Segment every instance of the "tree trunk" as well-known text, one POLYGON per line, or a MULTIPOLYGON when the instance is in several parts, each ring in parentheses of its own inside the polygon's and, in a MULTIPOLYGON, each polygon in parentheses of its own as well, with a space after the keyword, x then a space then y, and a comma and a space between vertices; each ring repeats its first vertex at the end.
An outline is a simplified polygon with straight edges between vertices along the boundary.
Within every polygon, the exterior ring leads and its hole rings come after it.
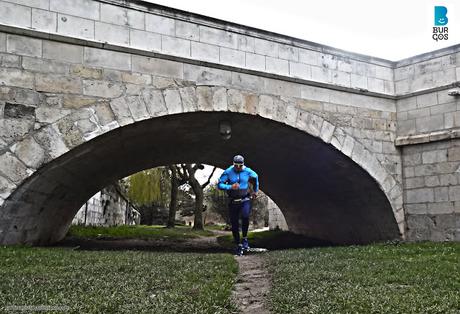
POLYGON ((169 209, 169 215, 167 224, 167 228, 174 228, 175 226, 175 220, 177 208, 177 203, 178 193, 179 183, 177 175, 177 170, 175 165, 173 165, 168 167, 171 171, 171 189, 169 209))
POLYGON ((196 191, 194 190, 196 198, 195 201, 194 223, 194 225, 193 229, 198 230, 202 230, 204 229, 203 218, 203 209, 204 195, 203 190, 202 190, 200 185, 198 183, 198 188, 196 191))

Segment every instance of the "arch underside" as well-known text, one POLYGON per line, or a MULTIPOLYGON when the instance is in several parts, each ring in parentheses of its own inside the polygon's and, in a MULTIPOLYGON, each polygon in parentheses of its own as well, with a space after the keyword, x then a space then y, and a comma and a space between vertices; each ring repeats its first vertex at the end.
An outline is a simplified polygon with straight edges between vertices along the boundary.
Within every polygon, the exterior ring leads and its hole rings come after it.
MULTIPOLYGON (((374 179, 363 169, 331 145, 301 131, 277 122, 250 115, 221 112, 200 112, 165 116, 135 123, 109 132, 77 147, 40 169, 16 190, 4 204, 3 210, 7 212, 23 211, 29 214, 29 221, 17 219, 17 224, 29 224, 18 228, 28 230, 23 236, 22 242, 34 244, 48 244, 61 239, 65 234, 74 216, 82 204, 100 189, 118 179, 144 169, 175 163, 190 162, 199 162, 226 168, 236 153, 244 154, 248 165, 259 173, 261 187, 280 207, 291 230, 315 238, 342 244, 371 242, 399 238, 399 231, 390 203, 374 179), (228 140, 221 139, 217 125, 223 120, 229 120, 232 125, 232 137, 228 140)), ((14 228, 16 223, 12 222, 10 228, 14 228)))

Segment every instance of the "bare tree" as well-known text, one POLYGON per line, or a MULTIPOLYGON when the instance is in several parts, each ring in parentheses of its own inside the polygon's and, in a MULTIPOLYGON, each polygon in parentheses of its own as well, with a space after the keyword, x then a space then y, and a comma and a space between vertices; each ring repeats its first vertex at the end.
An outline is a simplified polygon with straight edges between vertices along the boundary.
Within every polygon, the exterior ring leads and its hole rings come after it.
POLYGON ((194 225, 193 229, 202 230, 204 229, 203 222, 203 214, 202 214, 204 207, 203 205, 204 201, 204 189, 208 186, 213 175, 217 167, 214 167, 206 182, 202 184, 199 183, 195 176, 197 170, 201 170, 204 169, 204 165, 200 164, 182 164, 182 173, 190 185, 195 195, 194 225))
POLYGON ((175 220, 178 204, 178 191, 180 186, 187 183, 186 174, 185 170, 181 172, 181 168, 176 165, 168 165, 171 172, 171 187, 170 196, 169 213, 167 225, 167 228, 175 228, 175 220))

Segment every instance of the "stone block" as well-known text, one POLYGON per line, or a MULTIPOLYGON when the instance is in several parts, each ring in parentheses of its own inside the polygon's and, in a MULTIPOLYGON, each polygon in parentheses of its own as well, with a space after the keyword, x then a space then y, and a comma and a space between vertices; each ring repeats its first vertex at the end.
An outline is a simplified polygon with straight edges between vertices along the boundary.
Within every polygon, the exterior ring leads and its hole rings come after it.
POLYGON ((121 74, 121 78, 123 82, 134 84, 146 85, 150 85, 152 81, 152 77, 150 75, 137 73, 123 72, 121 74))
POLYGON ((247 52, 246 55, 246 67, 249 69, 259 71, 265 71, 265 56, 251 53, 247 52))
POLYGON ((281 96, 290 97, 294 97, 299 98, 301 94, 301 87, 302 85, 295 83, 274 79, 270 79, 266 78, 264 81, 264 85, 263 92, 266 93, 281 96))
POLYGON ((4 174, 10 181, 16 184, 20 183, 30 175, 27 168, 16 156, 9 152, 0 155, 0 173, 4 174))
POLYGON ((72 66, 70 72, 71 75, 77 76, 82 78, 93 79, 101 79, 103 73, 102 69, 89 67, 83 66, 85 65, 77 64, 79 65, 72 66))
POLYGON ((238 87, 238 88, 246 90, 261 91, 264 89, 264 78, 255 75, 243 74, 245 73, 232 72, 232 86, 238 87))
POLYGON ((442 202, 438 203, 435 203, 427 204, 427 213, 430 214, 434 215, 445 214, 450 214, 454 212, 453 202, 442 202))
POLYGON ((50 0, 50 5, 49 10, 57 12, 67 14, 94 20, 100 20, 100 6, 99 2, 97 2, 90 0, 82 0, 78 2, 78 3, 72 0, 50 0))
POLYGON ((194 81, 198 85, 218 85, 229 86, 232 81, 232 76, 230 71, 228 71, 217 69, 185 64, 184 67, 184 79, 190 81, 194 81))
POLYGON ((337 70, 338 66, 338 61, 337 56, 329 54, 322 53, 320 57, 320 64, 322 68, 327 69, 333 70, 337 70))
POLYGON ((434 190, 435 196, 434 200, 436 201, 434 202, 445 202, 449 201, 449 191, 448 187, 435 187, 434 190))
POLYGON ((376 66, 375 70, 376 72, 375 77, 379 79, 381 79, 385 81, 394 81, 394 70, 391 68, 380 66, 376 66))
POLYGON ((20 142, 15 144, 11 147, 11 151, 28 167, 36 169, 40 167, 44 161, 45 156, 44 155, 45 151, 33 138, 29 136, 20 142))
POLYGON ((226 88, 212 88, 213 94, 213 106, 215 111, 227 111, 228 109, 228 98, 226 88))
POLYGON ((204 86, 200 86, 196 88, 197 102, 197 104, 198 110, 203 111, 212 111, 213 109, 213 95, 212 90, 210 87, 204 86))
POLYGON ((178 38, 166 36, 162 36, 162 52, 164 53, 182 57, 190 58, 191 54, 191 47, 190 49, 191 44, 189 40, 178 38))
POLYGON ((410 177, 414 177, 415 175, 415 171, 414 167, 405 167, 403 173, 404 171, 405 177, 409 178, 410 177))
POLYGON ((8 144, 13 142, 21 138, 29 132, 33 127, 34 122, 32 120, 20 119, 0 119, 0 140, 8 144))
POLYGON ((447 161, 447 150, 445 149, 442 150, 432 151, 423 152, 422 155, 422 159, 424 164, 433 163, 438 163, 447 161))
POLYGON ((434 192, 432 188, 420 188, 418 189, 406 190, 406 199, 407 203, 420 203, 433 202, 434 200, 434 192))
POLYGON ((130 33, 128 27, 124 26, 109 24, 107 23, 95 22, 95 40, 112 44, 117 45, 122 45, 126 46, 129 45, 129 37, 130 33))
POLYGON ((66 35, 72 37, 94 40, 95 32, 94 34, 95 21, 69 15, 58 14, 57 28, 58 34, 66 35))
POLYGON ((267 56, 266 59, 266 71, 276 74, 288 76, 286 75, 289 75, 289 63, 288 61, 276 58, 272 58, 267 56))
POLYGON ((394 80, 397 81, 403 80, 411 78, 415 75, 414 66, 415 65, 407 65, 409 66, 400 67, 395 69, 394 72, 394 80))
POLYGON ((122 70, 131 70, 131 56, 130 54, 111 51, 101 49, 86 47, 84 49, 84 60, 85 64, 91 66, 122 70))
POLYGON ((306 99, 325 102, 329 102, 330 100, 330 91, 324 88, 322 88, 310 86, 303 85, 301 88, 301 98, 306 99))
POLYGON ((338 60, 337 67, 338 71, 349 73, 353 72, 352 71, 352 62, 355 62, 348 59, 344 59, 346 60, 338 60))
POLYGON ((182 104, 180 94, 178 90, 172 89, 167 89, 163 91, 163 93, 167 109, 168 110, 168 114, 172 114, 179 113, 183 112, 182 104))
POLYGON ((440 114, 442 115, 437 115, 433 116, 418 118, 416 120, 416 130, 419 132, 426 132, 438 130, 442 130, 444 127, 444 115, 440 114))
POLYGON ((184 88, 179 88, 179 92, 181 97, 183 109, 184 112, 194 112, 198 110, 197 101, 196 89, 193 87, 182 87, 184 88))
POLYGON ((368 90, 367 77, 362 75, 354 74, 352 73, 350 76, 351 83, 351 87, 354 88, 363 89, 368 90))
POLYGON ((7 47, 6 40, 7 34, 3 33, 0 33, 0 52, 5 52, 6 50, 6 45, 7 47))
POLYGON ((449 186, 449 200, 452 201, 460 201, 460 186, 458 185, 454 186, 449 186))
POLYGON ((106 81, 88 80, 83 80, 83 95, 102 97, 107 98, 115 98, 119 97, 123 94, 124 90, 124 86, 121 84, 106 81))
POLYGON ((135 121, 139 121, 147 119, 151 116, 150 115, 147 109, 142 97, 140 96, 127 96, 129 97, 125 97, 125 100, 131 113, 131 115, 135 121))
POLYGON ((13 191, 16 187, 16 185, 14 184, 9 180, 0 175, 0 199, 3 200, 7 198, 13 191))
POLYGON ((299 62, 310 65, 319 66, 321 65, 320 59, 321 55, 319 52, 305 49, 299 49, 299 62))
POLYGON ((191 44, 191 58, 205 61, 218 63, 219 61, 219 47, 215 45, 211 45, 209 44, 196 42, 192 41, 191 44))
POLYGON ((40 146, 45 149, 48 155, 53 159, 57 158, 65 153, 69 150, 64 142, 63 137, 58 128, 54 125, 50 125, 50 126, 43 128, 37 132, 34 136, 35 139, 40 146))
POLYGON ((131 112, 124 96, 119 98, 114 99, 110 102, 110 106, 119 124, 122 126, 133 123, 134 121, 131 115, 131 112))
POLYGON ((407 79, 406 80, 396 81, 395 84, 395 93, 398 95, 402 95, 410 93, 410 84, 411 80, 407 79))
POLYGON ((199 26, 196 24, 178 20, 175 21, 176 25, 176 31, 175 35, 178 37, 194 41, 198 41, 200 35, 199 30, 199 26))
POLYGON ((435 175, 436 176, 429 176, 425 177, 425 185, 428 187, 434 187, 439 186, 440 182, 439 181, 439 177, 435 175))
POLYGON ((12 86, 33 89, 34 87, 34 75, 31 73, 17 69, 13 68, 5 68, 0 70, 0 85, 12 86))
POLYGON ((104 102, 96 104, 93 108, 94 108, 95 115, 97 116, 97 121, 101 124, 99 125, 104 126, 114 122, 115 121, 115 117, 110 107, 109 103, 104 102))
POLYGON ((335 126, 325 120, 324 121, 321 130, 320 134, 320 138, 323 139, 324 142, 329 143, 331 142, 332 138, 335 128, 335 126))
POLYGON ((404 183, 405 188, 408 189, 420 188, 425 186, 425 182, 424 177, 415 177, 411 178, 406 178, 406 179, 404 183))
POLYGON ((101 21, 113 24, 127 26, 138 29, 145 29, 145 13, 134 10, 108 4, 101 3, 101 21))
POLYGON ((430 107, 430 111, 431 115, 436 115, 451 112, 453 112, 457 110, 457 106, 455 102, 451 102, 453 103, 448 103, 440 105, 436 105, 432 107, 430 107))
POLYGON ((337 71, 332 71, 332 83, 338 85, 348 87, 352 86, 351 85, 351 81, 350 74, 345 72, 337 71))
POLYGON ((42 106, 36 109, 36 121, 40 123, 53 123, 70 114, 72 112, 68 109, 63 109, 61 108, 49 107, 42 106))
POLYGON ((69 65, 58 61, 54 61, 43 59, 26 57, 22 57, 22 67, 26 70, 37 72, 49 73, 54 74, 67 74, 69 71, 69 65))
POLYGON ((384 93, 385 91, 384 85, 384 81, 380 79, 368 77, 367 82, 368 86, 368 90, 373 92, 384 93))
POLYGON ((220 47, 220 62, 227 65, 244 68, 245 66, 245 52, 240 51, 232 49, 220 47))
POLYGON ((254 47, 254 51, 256 54, 268 56, 274 58, 278 58, 279 56, 279 45, 275 42, 263 39, 255 38, 254 47))
POLYGON ((238 50, 253 53, 255 48, 255 38, 253 37, 243 35, 239 34, 241 35, 238 35, 238 50))
POLYGON ((424 117, 428 117, 431 115, 430 110, 429 108, 423 108, 419 109, 416 109, 408 111, 407 112, 407 118, 410 119, 414 119, 424 117))
POLYGON ((404 206, 408 214, 413 214, 418 215, 427 214, 427 204, 408 204, 404 206))
POLYGON ((416 97, 417 107, 419 108, 430 107, 438 104, 437 95, 437 93, 428 93, 430 94, 425 94, 417 96, 416 97))
POLYGON ((412 135, 416 133, 416 127, 415 120, 408 120, 404 121, 399 121, 398 123, 398 127, 397 131, 398 135, 412 135))
POLYGON ((140 49, 148 51, 157 51, 157 52, 161 51, 161 35, 155 33, 138 30, 130 29, 130 46, 133 48, 140 49))
POLYGON ((229 89, 227 93, 228 95, 228 110, 234 112, 244 112, 244 103, 243 96, 241 92, 241 91, 233 89, 229 89))
POLYGON ((50 33, 56 33, 57 31, 57 13, 46 11, 48 10, 32 9, 32 28, 37 30, 40 31, 50 33))
POLYGON ((447 152, 448 160, 449 161, 460 161, 460 147, 458 146, 450 148, 449 148, 447 152))
POLYGON ((291 45, 289 45, 279 44, 279 57, 280 59, 284 59, 290 61, 299 61, 299 50, 298 48, 291 45))
POLYGON ((49 0, 8 0, 8 2, 14 3, 29 7, 42 9, 45 10, 49 10, 49 0))
POLYGON ((146 30, 149 31, 153 32, 170 36, 175 36, 175 20, 171 18, 150 14, 146 14, 145 18, 146 30))
POLYGON ((184 67, 183 63, 172 61, 159 59, 132 55, 132 69, 134 72, 138 72, 167 77, 170 78, 177 78, 182 79, 184 74, 184 67))
POLYGON ((456 82, 456 72, 454 68, 450 69, 444 69, 441 71, 433 72, 432 74, 433 78, 434 86, 442 86, 456 82))
POLYGON ((290 76, 307 80, 311 80, 311 66, 302 63, 292 62, 293 61, 289 62, 289 72, 290 76))
POLYGON ((394 95, 395 93, 395 85, 393 81, 384 81, 384 91, 387 95, 388 94, 394 95))
POLYGON ((10 25, 25 28, 31 27, 31 8, 2 1, 0 8, 0 20, 2 24, 10 25))
POLYGON ((234 49, 238 49, 238 38, 237 34, 228 31, 222 30, 217 29, 205 26, 200 26, 200 42, 216 45, 220 46, 234 49))
POLYGON ((34 120, 35 118, 35 107, 33 106, 26 106, 21 104, 11 103, 6 102, 3 107, 3 114, 4 118, 9 119, 7 118, 16 119, 20 119, 24 120, 29 119, 34 120))
POLYGON ((315 81, 326 83, 331 83, 332 81, 332 73, 329 69, 320 67, 312 66, 312 80, 315 81))
POLYGON ((62 104, 64 108, 68 108, 77 109, 88 106, 98 101, 98 99, 97 98, 78 95, 64 95, 62 104))
POLYGON ((7 35, 7 52, 27 56, 38 57, 42 57, 42 40, 38 39, 35 39, 28 37, 13 35, 7 35))
POLYGON ((260 95, 259 99, 258 108, 258 112, 257 112, 260 116, 265 118, 272 119, 276 114, 276 109, 277 109, 273 98, 269 96, 265 95, 260 95))
POLYGON ((83 47, 74 45, 56 42, 48 41, 44 40, 43 43, 43 58, 72 63, 82 63, 83 59, 83 47))
POLYGON ((56 93, 70 93, 77 94, 82 92, 82 84, 80 78, 71 77, 62 75, 40 74, 36 74, 36 90, 38 91, 56 93))
POLYGON ((167 109, 163 94, 160 90, 151 89, 147 89, 142 91, 141 97, 148 111, 152 117, 163 115, 167 113, 167 109))

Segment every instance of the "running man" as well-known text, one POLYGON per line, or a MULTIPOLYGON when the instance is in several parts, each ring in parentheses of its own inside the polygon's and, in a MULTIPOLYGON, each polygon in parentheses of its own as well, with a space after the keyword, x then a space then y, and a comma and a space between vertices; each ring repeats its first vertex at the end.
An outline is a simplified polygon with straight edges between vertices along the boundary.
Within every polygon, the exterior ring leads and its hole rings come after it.
POLYGON ((237 246, 236 251, 236 255, 240 256, 249 249, 249 245, 247 237, 249 222, 249 218, 252 205, 250 200, 256 198, 259 187, 258 178, 258 174, 248 167, 244 166, 244 158, 240 155, 236 155, 233 159, 233 166, 231 166, 224 171, 219 179, 218 188, 222 190, 226 190, 229 197, 229 215, 232 227, 232 232, 235 243, 237 246), (240 244, 239 221, 240 213, 242 217, 242 233, 243 239, 240 244), (252 194, 249 190, 249 181, 253 182, 254 187, 252 194))

